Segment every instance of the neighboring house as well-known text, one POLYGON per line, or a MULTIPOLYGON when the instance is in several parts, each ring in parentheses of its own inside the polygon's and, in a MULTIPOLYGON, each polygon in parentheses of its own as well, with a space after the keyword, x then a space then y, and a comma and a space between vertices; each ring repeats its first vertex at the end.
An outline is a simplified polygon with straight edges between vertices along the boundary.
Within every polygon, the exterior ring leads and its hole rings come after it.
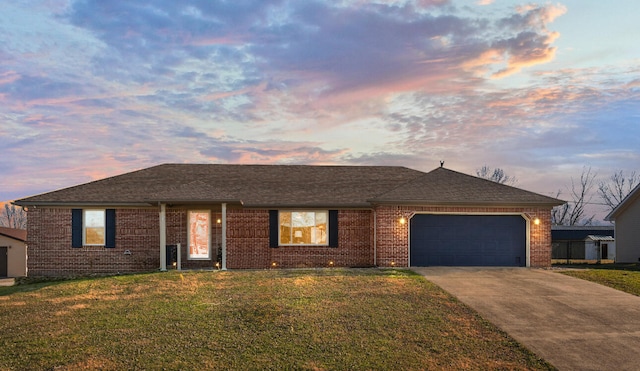
POLYGON ((616 260, 615 252, 614 231, 613 226, 551 226, 552 244, 552 259, 585 260, 598 260, 596 249, 601 247, 602 259, 616 260), (600 246, 596 242, 599 238, 590 238, 590 236, 594 236, 602 237, 600 246), (606 245, 602 247, 602 242, 606 245))
POLYGON ((36 275, 130 272, 177 267, 191 269, 220 267, 233 269, 287 267, 396 267, 440 265, 522 266, 545 267, 551 264, 550 210, 564 201, 456 172, 442 167, 426 173, 402 167, 378 166, 231 165, 213 164, 166 164, 19 200, 14 203, 28 208, 29 274, 36 275))
POLYGON ((625 198, 605 219, 614 222, 617 254, 616 252, 616 262, 626 263, 640 262, 640 183, 625 198))
POLYGON ((27 234, 26 230, 2 227, 0 227, 0 277, 22 277, 27 275, 27 249, 26 244, 27 234))

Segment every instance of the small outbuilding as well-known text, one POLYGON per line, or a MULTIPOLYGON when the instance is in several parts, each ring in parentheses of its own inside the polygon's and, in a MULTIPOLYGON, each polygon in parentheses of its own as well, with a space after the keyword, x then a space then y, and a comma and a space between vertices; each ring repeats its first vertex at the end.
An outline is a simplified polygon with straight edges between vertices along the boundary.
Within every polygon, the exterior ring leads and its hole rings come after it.
POLYGON ((615 239, 611 236, 589 235, 585 240, 585 260, 611 260, 615 261, 615 239))
POLYGON ((615 247, 614 230, 613 226, 552 226, 551 232, 552 240, 552 259, 557 260, 561 259, 574 260, 599 260, 598 256, 602 259, 615 260, 615 247), (597 252, 598 244, 601 249, 601 255, 597 252))
POLYGON ((26 243, 27 235, 27 231, 22 229, 17 229, 4 227, 0 227, 0 277, 23 277, 27 275, 27 248, 26 243))

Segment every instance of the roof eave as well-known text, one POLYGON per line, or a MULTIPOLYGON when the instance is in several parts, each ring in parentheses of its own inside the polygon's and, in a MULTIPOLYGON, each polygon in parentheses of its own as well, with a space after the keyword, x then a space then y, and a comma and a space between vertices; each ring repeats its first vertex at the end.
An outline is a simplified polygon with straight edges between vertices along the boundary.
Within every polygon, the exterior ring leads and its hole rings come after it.
POLYGON ((169 199, 165 199, 163 200, 145 200, 150 204, 154 205, 163 204, 174 204, 187 205, 210 204, 224 204, 222 203, 230 204, 244 205, 243 200, 229 199, 169 199))
POLYGON ((391 205, 414 206, 457 206, 480 207, 547 207, 552 208, 563 204, 566 202, 521 202, 517 203, 513 202, 471 202, 453 201, 449 202, 416 200, 398 200, 394 201, 382 200, 369 200, 372 204, 381 205, 391 205))
POLYGON ((620 213, 620 212, 624 210, 631 201, 640 195, 640 183, 612 210, 603 220, 610 221, 615 221, 615 219, 620 213))
POLYGON ((12 204, 23 207, 31 207, 29 206, 38 207, 84 207, 91 206, 116 207, 120 206, 133 207, 146 207, 153 206, 153 204, 146 202, 97 202, 93 201, 89 202, 79 201, 63 201, 65 202, 57 201, 22 201, 18 201, 12 202, 12 204))
POLYGON ((0 232, 0 236, 2 236, 6 238, 12 239, 21 242, 26 242, 26 240, 19 237, 13 236, 3 233, 0 232))
POLYGON ((11 203, 18 206, 27 207, 33 206, 34 207, 85 207, 89 206, 94 207, 100 206, 105 207, 144 207, 155 206, 162 203, 167 204, 183 204, 187 205, 204 204, 220 204, 225 203, 243 205, 242 200, 220 200, 216 199, 210 200, 188 200, 166 199, 164 200, 146 200, 139 202, 114 202, 78 201, 67 202, 49 201, 18 201, 11 203))
POLYGON ((247 203, 243 205, 245 208, 268 209, 371 209, 372 205, 369 203, 351 203, 347 204, 331 203, 294 203, 290 204, 274 203, 247 203))

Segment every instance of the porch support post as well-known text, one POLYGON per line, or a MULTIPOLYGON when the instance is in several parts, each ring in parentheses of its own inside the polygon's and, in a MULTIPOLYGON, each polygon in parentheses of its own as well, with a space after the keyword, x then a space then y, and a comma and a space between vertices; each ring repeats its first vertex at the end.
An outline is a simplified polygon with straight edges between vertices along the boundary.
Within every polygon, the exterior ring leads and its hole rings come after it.
POLYGON ((227 231, 226 224, 227 223, 226 216, 226 208, 227 204, 226 203, 222 203, 221 214, 222 233, 221 238, 221 247, 222 251, 221 258, 221 268, 222 270, 226 270, 226 255, 227 251, 226 246, 226 229, 227 231))
POLYGON ((179 242, 177 245, 177 270, 179 271, 183 270, 181 268, 181 245, 179 242))
POLYGON ((166 204, 162 203, 160 205, 159 221, 160 243, 160 271, 167 271, 166 262, 166 204))

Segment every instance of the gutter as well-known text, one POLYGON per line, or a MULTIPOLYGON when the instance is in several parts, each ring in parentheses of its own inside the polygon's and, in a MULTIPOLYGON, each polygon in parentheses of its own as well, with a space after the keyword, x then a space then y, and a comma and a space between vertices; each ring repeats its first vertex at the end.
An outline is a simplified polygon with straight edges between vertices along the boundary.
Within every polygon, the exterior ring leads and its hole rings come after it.
POLYGON ((46 207, 50 206, 57 207, 76 207, 97 206, 114 207, 119 206, 150 207, 155 206, 154 204, 142 202, 81 202, 77 201, 69 202, 54 202, 22 201, 18 200, 11 203, 14 205, 27 207, 31 206, 36 207, 46 207))
POLYGON ((414 200, 392 201, 383 201, 369 200, 372 204, 381 205, 419 206, 440 207, 449 207, 453 206, 462 207, 460 206, 469 207, 510 207, 514 208, 519 207, 553 207, 565 204, 567 202, 558 199, 558 202, 552 203, 551 202, 547 203, 526 202, 520 203, 498 203, 488 202, 484 203, 472 202, 446 202, 414 200))

